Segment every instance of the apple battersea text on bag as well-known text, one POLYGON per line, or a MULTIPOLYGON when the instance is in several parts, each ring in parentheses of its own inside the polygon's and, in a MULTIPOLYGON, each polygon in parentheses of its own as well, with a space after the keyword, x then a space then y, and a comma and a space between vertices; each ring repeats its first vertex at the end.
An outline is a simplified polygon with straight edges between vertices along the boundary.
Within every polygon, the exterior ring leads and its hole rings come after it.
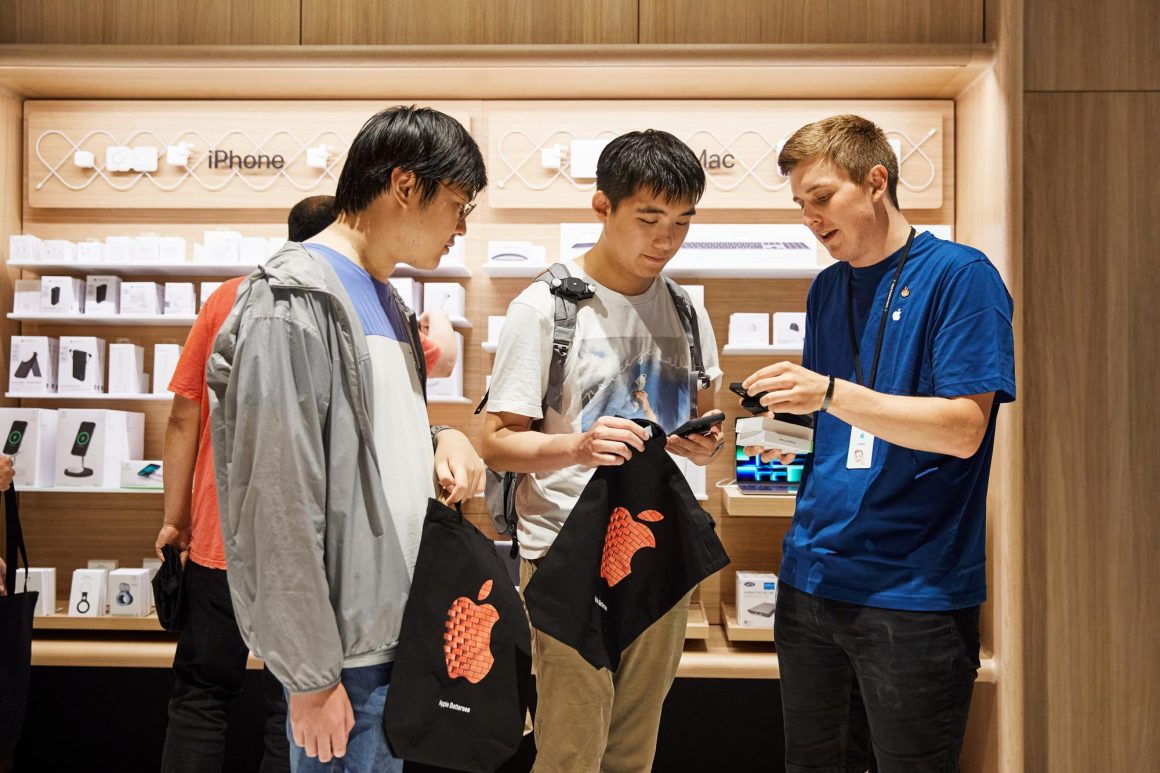
POLYGON ((432 499, 429 503, 410 592, 404 612, 397 655, 393 667, 384 716, 384 728, 393 753, 404 760, 464 771, 495 771, 518 750, 523 734, 531 671, 530 632, 523 606, 505 565, 491 541, 456 511, 432 499))

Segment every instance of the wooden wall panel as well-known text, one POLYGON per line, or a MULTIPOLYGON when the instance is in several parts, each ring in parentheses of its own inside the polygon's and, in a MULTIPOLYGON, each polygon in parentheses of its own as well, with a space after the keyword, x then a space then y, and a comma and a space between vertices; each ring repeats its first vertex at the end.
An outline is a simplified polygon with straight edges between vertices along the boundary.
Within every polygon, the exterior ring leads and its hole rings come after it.
POLYGON ((1155 0, 1109 0, 1096 4, 1079 0, 1026 0, 1026 88, 1030 91, 1160 90, 1160 58, 1157 54, 1157 36, 1160 31, 1160 3, 1155 0))
MULTIPOLYGON (((22 168, 23 102, 17 97, 0 89, 0 168, 14 170, 22 168)), ((21 176, 9 173, 0 177, 0 254, 7 263, 8 236, 21 233, 22 223, 21 176)), ((19 325, 8 320, 6 314, 11 311, 14 297, 15 279, 19 278, 19 272, 5 268, 0 273, 0 361, 8 363, 10 335, 18 334, 19 325)), ((0 396, 0 405, 9 406, 16 404, 0 396)))
POLYGON ((103 0, 84 2, 73 0, 5 0, 0 6, 0 43, 45 44, 196 45, 297 45, 299 41, 299 0, 203 0, 194 4, 177 0, 103 0))
POLYGON ((1029 740, 1028 771, 1143 770, 1160 756, 1160 663, 1155 656, 1160 631, 1154 597, 1160 582, 1160 520, 1157 516, 1160 482, 1152 464, 1160 452, 1156 389, 1160 368, 1155 335, 1160 323, 1156 298, 1160 296, 1160 227, 1152 191, 1160 150, 1153 138, 1160 119, 1160 92, 1103 94, 1028 94, 1025 103, 1026 168, 1036 172, 1025 176, 1025 283, 1026 528, 1040 558, 1027 568, 1028 717, 1040 717, 1029 740))
POLYGON ((774 44, 841 43, 978 43, 983 41, 983 0, 831 0, 823 4, 808 0, 723 0, 710 4, 692 0, 640 0, 640 43, 751 43, 774 44))
POLYGON ((302 43, 310 45, 342 44, 346 45, 527 44, 637 44, 637 0, 542 0, 536 3, 516 0, 394 0, 302 0, 302 43))

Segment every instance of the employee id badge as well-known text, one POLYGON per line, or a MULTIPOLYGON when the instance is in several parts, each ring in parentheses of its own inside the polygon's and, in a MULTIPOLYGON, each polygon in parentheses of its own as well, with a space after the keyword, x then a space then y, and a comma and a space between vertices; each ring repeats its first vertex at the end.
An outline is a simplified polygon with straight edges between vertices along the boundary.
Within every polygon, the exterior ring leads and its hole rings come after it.
POLYGON ((874 436, 867 432, 851 425, 851 431, 847 461, 847 469, 869 469, 872 464, 872 456, 874 441, 874 436))

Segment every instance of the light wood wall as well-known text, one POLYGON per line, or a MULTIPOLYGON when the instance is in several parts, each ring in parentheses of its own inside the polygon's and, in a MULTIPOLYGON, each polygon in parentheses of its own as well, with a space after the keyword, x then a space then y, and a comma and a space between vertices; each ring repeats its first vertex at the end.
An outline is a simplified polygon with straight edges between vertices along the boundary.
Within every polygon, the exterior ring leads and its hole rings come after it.
POLYGON ((200 0, 194 3, 183 0, 5 0, 0 6, 0 43, 163 45, 295 45, 299 43, 300 0, 200 0))
POLYGON ((1024 199, 1025 308, 1025 541, 1027 558, 1025 639, 1027 677, 1026 769, 1030 771, 1134 771, 1154 768, 1160 755, 1160 663, 1155 656, 1160 635, 1153 596, 1160 581, 1160 480, 1150 468, 1160 449, 1160 433, 1156 431, 1158 362, 1160 232, 1154 176, 1160 160, 1155 127, 1160 124, 1160 63, 1153 40, 1160 25, 1160 6, 1150 0, 1114 0, 1095 7, 1070 0, 1027 0, 1024 199))
POLYGON ((607 44, 663 43, 676 44, 705 43, 900 43, 919 44, 980 43, 983 38, 983 0, 831 0, 823 5, 811 0, 720 0, 714 3, 687 0, 390 0, 205 0, 196 4, 174 0, 101 0, 95 3, 72 0, 7 0, 0 4, 0 43, 167 45, 198 44, 255 45, 607 44))

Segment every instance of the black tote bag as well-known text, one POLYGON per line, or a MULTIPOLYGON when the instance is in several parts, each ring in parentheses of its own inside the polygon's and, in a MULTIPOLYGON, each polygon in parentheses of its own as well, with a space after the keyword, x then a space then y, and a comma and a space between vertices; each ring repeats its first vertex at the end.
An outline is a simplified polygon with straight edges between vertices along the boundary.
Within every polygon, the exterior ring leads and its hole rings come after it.
POLYGON ((426 516, 411 589, 404 612, 398 649, 385 708, 384 728, 394 754, 405 760, 465 771, 494 771, 517 752, 523 735, 531 669, 530 634, 525 610, 507 569, 491 541, 453 509, 431 499, 426 516))
POLYGON ((29 565, 20 522, 17 496, 13 486, 3 493, 6 519, 6 566, 5 585, 9 595, 0 597, 0 761, 12 755, 20 737, 25 717, 31 672, 31 648, 33 620, 39 592, 27 592, 27 570, 29 565), (18 555, 26 570, 24 588, 15 588, 18 555))
POLYGON ((184 570, 178 549, 171 545, 164 545, 162 549, 163 563, 152 579, 153 596, 159 623, 164 630, 176 633, 182 630, 184 615, 184 570))
POLYGON ((643 453, 635 453, 624 465, 598 467, 526 588, 525 598, 533 627, 576 649, 595 668, 617 669, 623 651, 654 622, 669 611, 700 582, 730 563, 718 536, 711 516, 701 507, 679 468, 665 450, 666 435, 658 425, 642 420, 636 422, 653 430, 643 453))

